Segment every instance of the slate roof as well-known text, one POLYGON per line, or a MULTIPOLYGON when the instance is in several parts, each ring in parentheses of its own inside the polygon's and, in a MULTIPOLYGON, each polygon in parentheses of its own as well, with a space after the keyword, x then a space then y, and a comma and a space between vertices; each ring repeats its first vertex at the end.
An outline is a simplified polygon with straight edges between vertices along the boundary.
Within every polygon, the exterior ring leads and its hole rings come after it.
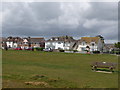
POLYGON ((32 43, 36 43, 45 42, 45 39, 43 38, 30 38, 30 42, 32 43))
POLYGON ((115 48, 114 44, 105 44, 105 48, 110 49, 111 48, 115 48))
POLYGON ((46 41, 49 42, 60 41, 67 42, 72 42, 76 41, 72 38, 74 37, 66 36, 62 36, 58 37, 53 37, 50 39, 46 41))
POLYGON ((5 41, 11 42, 9 41, 13 42, 17 42, 15 43, 22 42, 22 38, 18 37, 9 37, 5 39, 7 40, 5 41))

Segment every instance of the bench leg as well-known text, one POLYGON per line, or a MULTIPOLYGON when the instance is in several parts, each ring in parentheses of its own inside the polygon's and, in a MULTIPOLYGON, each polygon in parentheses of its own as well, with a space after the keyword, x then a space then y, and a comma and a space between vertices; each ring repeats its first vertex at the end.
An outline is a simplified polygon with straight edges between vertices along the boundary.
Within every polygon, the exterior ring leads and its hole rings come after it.
POLYGON ((113 68, 111 67, 109 68, 111 72, 114 72, 113 68))
POLYGON ((93 65, 92 70, 97 71, 97 67, 95 65, 94 67, 93 65))

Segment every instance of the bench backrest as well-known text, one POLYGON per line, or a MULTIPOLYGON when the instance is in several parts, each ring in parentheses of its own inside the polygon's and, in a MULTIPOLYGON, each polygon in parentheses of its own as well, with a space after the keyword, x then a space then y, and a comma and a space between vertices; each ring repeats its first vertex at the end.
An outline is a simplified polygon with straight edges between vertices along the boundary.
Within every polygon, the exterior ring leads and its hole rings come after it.
POLYGON ((95 62, 91 65, 94 66, 95 66, 95 65, 100 68, 107 68, 111 67, 115 68, 117 64, 116 63, 106 62, 95 62))

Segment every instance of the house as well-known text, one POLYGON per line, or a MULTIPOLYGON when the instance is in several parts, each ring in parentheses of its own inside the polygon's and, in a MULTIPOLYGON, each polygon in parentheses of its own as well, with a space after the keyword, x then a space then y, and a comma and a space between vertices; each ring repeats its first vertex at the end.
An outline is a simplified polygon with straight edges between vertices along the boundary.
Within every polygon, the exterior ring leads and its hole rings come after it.
POLYGON ((22 49, 26 49, 30 47, 35 47, 33 48, 38 47, 45 47, 45 42, 44 38, 35 38, 27 37, 23 38, 17 37, 11 37, 11 36, 7 38, 5 42, 8 48, 12 48, 21 47, 22 49))
POLYGON ((111 52, 111 51, 116 49, 115 45, 113 44, 105 44, 104 51, 104 52, 108 53, 111 52))
POLYGON ((102 52, 103 50, 104 45, 104 41, 103 37, 97 36, 95 37, 80 37, 82 38, 78 41, 77 45, 76 50, 81 51, 90 51, 90 52, 94 51, 98 51, 102 52))
POLYGON ((30 47, 29 38, 30 37, 26 38, 22 38, 22 42, 19 44, 19 48, 20 47, 23 49, 28 49, 30 47))
POLYGON ((3 49, 5 48, 6 44, 6 38, 2 37, 0 37, 0 48, 3 49))
POLYGON ((75 44, 75 39, 74 41, 73 37, 69 36, 61 36, 59 37, 53 37, 45 42, 45 48, 57 49, 68 50, 73 49, 73 45, 75 44))
POLYGON ((18 45, 23 49, 28 49, 30 47, 35 47, 33 48, 40 47, 44 48, 45 46, 45 39, 43 38, 35 38, 27 37, 29 38, 24 38, 22 39, 22 43, 18 45))
POLYGON ((19 37, 11 37, 11 36, 5 39, 7 40, 5 41, 8 48, 14 48, 18 47, 21 42, 22 44, 22 39, 19 37))
POLYGON ((31 47, 40 47, 44 48, 45 46, 45 39, 43 38, 30 38, 31 47))

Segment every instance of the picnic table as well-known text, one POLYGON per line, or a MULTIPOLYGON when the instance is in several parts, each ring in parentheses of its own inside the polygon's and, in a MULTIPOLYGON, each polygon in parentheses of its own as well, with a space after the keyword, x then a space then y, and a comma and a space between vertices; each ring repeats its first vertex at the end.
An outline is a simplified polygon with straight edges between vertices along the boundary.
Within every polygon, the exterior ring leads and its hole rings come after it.
POLYGON ((108 68, 112 73, 116 67, 117 63, 105 62, 94 62, 91 64, 92 70, 97 71, 98 68, 108 68))

